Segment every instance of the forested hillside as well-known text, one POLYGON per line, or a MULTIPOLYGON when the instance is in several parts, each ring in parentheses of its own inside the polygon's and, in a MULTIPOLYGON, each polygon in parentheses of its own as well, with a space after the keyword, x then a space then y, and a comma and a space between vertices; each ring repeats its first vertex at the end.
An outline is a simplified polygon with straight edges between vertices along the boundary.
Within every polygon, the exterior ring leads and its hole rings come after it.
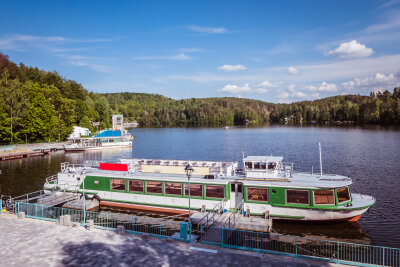
POLYGON ((40 70, 36 67, 28 67, 21 63, 18 65, 9 60, 7 56, 0 53, 0 143, 21 143, 26 139, 30 142, 46 141, 65 140, 71 131, 74 124, 96 130, 90 122, 100 122, 100 128, 104 129, 111 126, 111 114, 123 114, 126 120, 135 120, 143 127, 225 126, 226 125, 257 124, 269 122, 276 123, 281 123, 285 121, 296 124, 338 122, 343 122, 359 124, 400 124, 400 89, 396 88, 391 92, 387 90, 377 94, 372 93, 368 96, 353 95, 337 96, 311 101, 305 101, 288 104, 276 104, 255 100, 235 98, 211 98, 174 100, 160 95, 139 93, 119 93, 101 94, 89 92, 76 82, 62 77, 56 72, 51 72, 40 70))

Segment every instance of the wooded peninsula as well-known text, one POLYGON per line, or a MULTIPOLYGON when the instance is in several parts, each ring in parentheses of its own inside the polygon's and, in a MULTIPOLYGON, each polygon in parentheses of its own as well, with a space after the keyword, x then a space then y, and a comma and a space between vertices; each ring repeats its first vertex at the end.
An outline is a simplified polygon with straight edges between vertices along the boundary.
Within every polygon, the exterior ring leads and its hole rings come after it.
POLYGON ((56 71, 51 72, 42 70, 36 67, 30 67, 10 61, 8 56, 0 53, 0 143, 16 143, 64 140, 68 137, 72 130, 72 126, 77 125, 93 130, 97 130, 92 122, 99 122, 99 128, 103 129, 111 127, 111 114, 122 114, 129 121, 137 121, 141 127, 214 127, 250 124, 255 125, 266 123, 282 123, 297 124, 320 123, 382 124, 389 125, 400 124, 400 88, 396 88, 392 91, 386 90, 384 92, 372 93, 368 96, 356 95, 346 95, 336 96, 310 101, 304 101, 287 104, 277 104, 255 100, 231 97, 215 98, 196 98, 177 100, 165 97, 157 94, 135 93, 109 93, 103 94, 86 91, 79 83, 60 76, 56 71))

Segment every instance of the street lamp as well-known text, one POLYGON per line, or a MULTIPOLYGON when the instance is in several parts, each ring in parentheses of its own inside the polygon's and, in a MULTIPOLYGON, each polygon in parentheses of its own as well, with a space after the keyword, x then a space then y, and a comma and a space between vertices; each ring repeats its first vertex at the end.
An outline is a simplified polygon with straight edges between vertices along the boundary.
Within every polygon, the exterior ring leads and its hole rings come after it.
POLYGON ((82 179, 83 185, 83 216, 84 226, 86 226, 86 211, 85 194, 85 183, 86 169, 86 165, 85 165, 82 173, 83 175, 82 174, 83 178, 82 176, 83 181, 82 179))
POLYGON ((190 178, 194 170, 193 169, 190 165, 189 163, 185 168, 185 170, 188 180, 188 186, 189 204, 189 239, 190 244, 192 240, 191 236, 192 234, 191 225, 191 214, 190 197, 190 178))

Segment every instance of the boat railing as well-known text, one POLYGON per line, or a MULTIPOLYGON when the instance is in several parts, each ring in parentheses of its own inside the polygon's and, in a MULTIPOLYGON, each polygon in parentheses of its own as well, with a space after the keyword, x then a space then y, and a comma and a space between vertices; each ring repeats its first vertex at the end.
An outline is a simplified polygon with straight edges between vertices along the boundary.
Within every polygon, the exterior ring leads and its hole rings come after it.
POLYGON ((236 225, 240 218, 243 214, 244 206, 244 198, 235 208, 235 209, 225 222, 224 227, 225 228, 232 228, 236 225))
POLYGON ((46 184, 51 184, 56 182, 58 178, 58 175, 56 174, 54 175, 53 175, 49 177, 46 178, 46 184))
POLYGON ((61 172, 64 172, 69 171, 73 172, 77 169, 75 168, 82 168, 87 167, 86 164, 71 164, 68 162, 64 162, 62 163, 61 164, 61 172))
POLYGON ((205 225, 206 226, 212 226, 216 220, 215 217, 217 214, 222 213, 225 205, 226 200, 224 199, 223 199, 213 207, 210 209, 211 210, 197 222, 198 230, 202 228, 201 226, 205 225))

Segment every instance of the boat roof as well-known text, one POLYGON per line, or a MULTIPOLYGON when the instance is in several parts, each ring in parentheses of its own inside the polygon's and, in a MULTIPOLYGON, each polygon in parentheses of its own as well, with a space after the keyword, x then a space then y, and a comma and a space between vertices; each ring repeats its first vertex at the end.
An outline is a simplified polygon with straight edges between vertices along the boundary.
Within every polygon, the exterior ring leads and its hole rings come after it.
POLYGON ((280 162, 284 159, 283 158, 282 156, 248 156, 243 159, 246 161, 252 161, 269 162, 280 162))
POLYGON ((291 188, 337 188, 347 186, 352 184, 352 179, 345 176, 333 174, 316 174, 301 172, 294 172, 290 178, 283 177, 262 179, 256 178, 249 178, 242 172, 237 169, 238 163, 234 162, 201 161, 167 160, 134 159, 122 159, 117 165, 125 165, 126 170, 122 171, 117 168, 113 170, 99 168, 101 162, 87 162, 86 167, 70 168, 66 167, 66 172, 73 173, 81 173, 85 169, 86 175, 97 176, 102 176, 129 179, 139 179, 161 181, 165 181, 186 182, 188 179, 183 168, 188 164, 193 167, 194 171, 191 177, 191 182, 196 183, 226 184, 230 182, 243 182, 244 185, 263 186, 268 187, 273 186, 291 188), (205 173, 201 172, 206 168, 210 170, 205 173), (170 174, 170 170, 176 171, 170 174))

